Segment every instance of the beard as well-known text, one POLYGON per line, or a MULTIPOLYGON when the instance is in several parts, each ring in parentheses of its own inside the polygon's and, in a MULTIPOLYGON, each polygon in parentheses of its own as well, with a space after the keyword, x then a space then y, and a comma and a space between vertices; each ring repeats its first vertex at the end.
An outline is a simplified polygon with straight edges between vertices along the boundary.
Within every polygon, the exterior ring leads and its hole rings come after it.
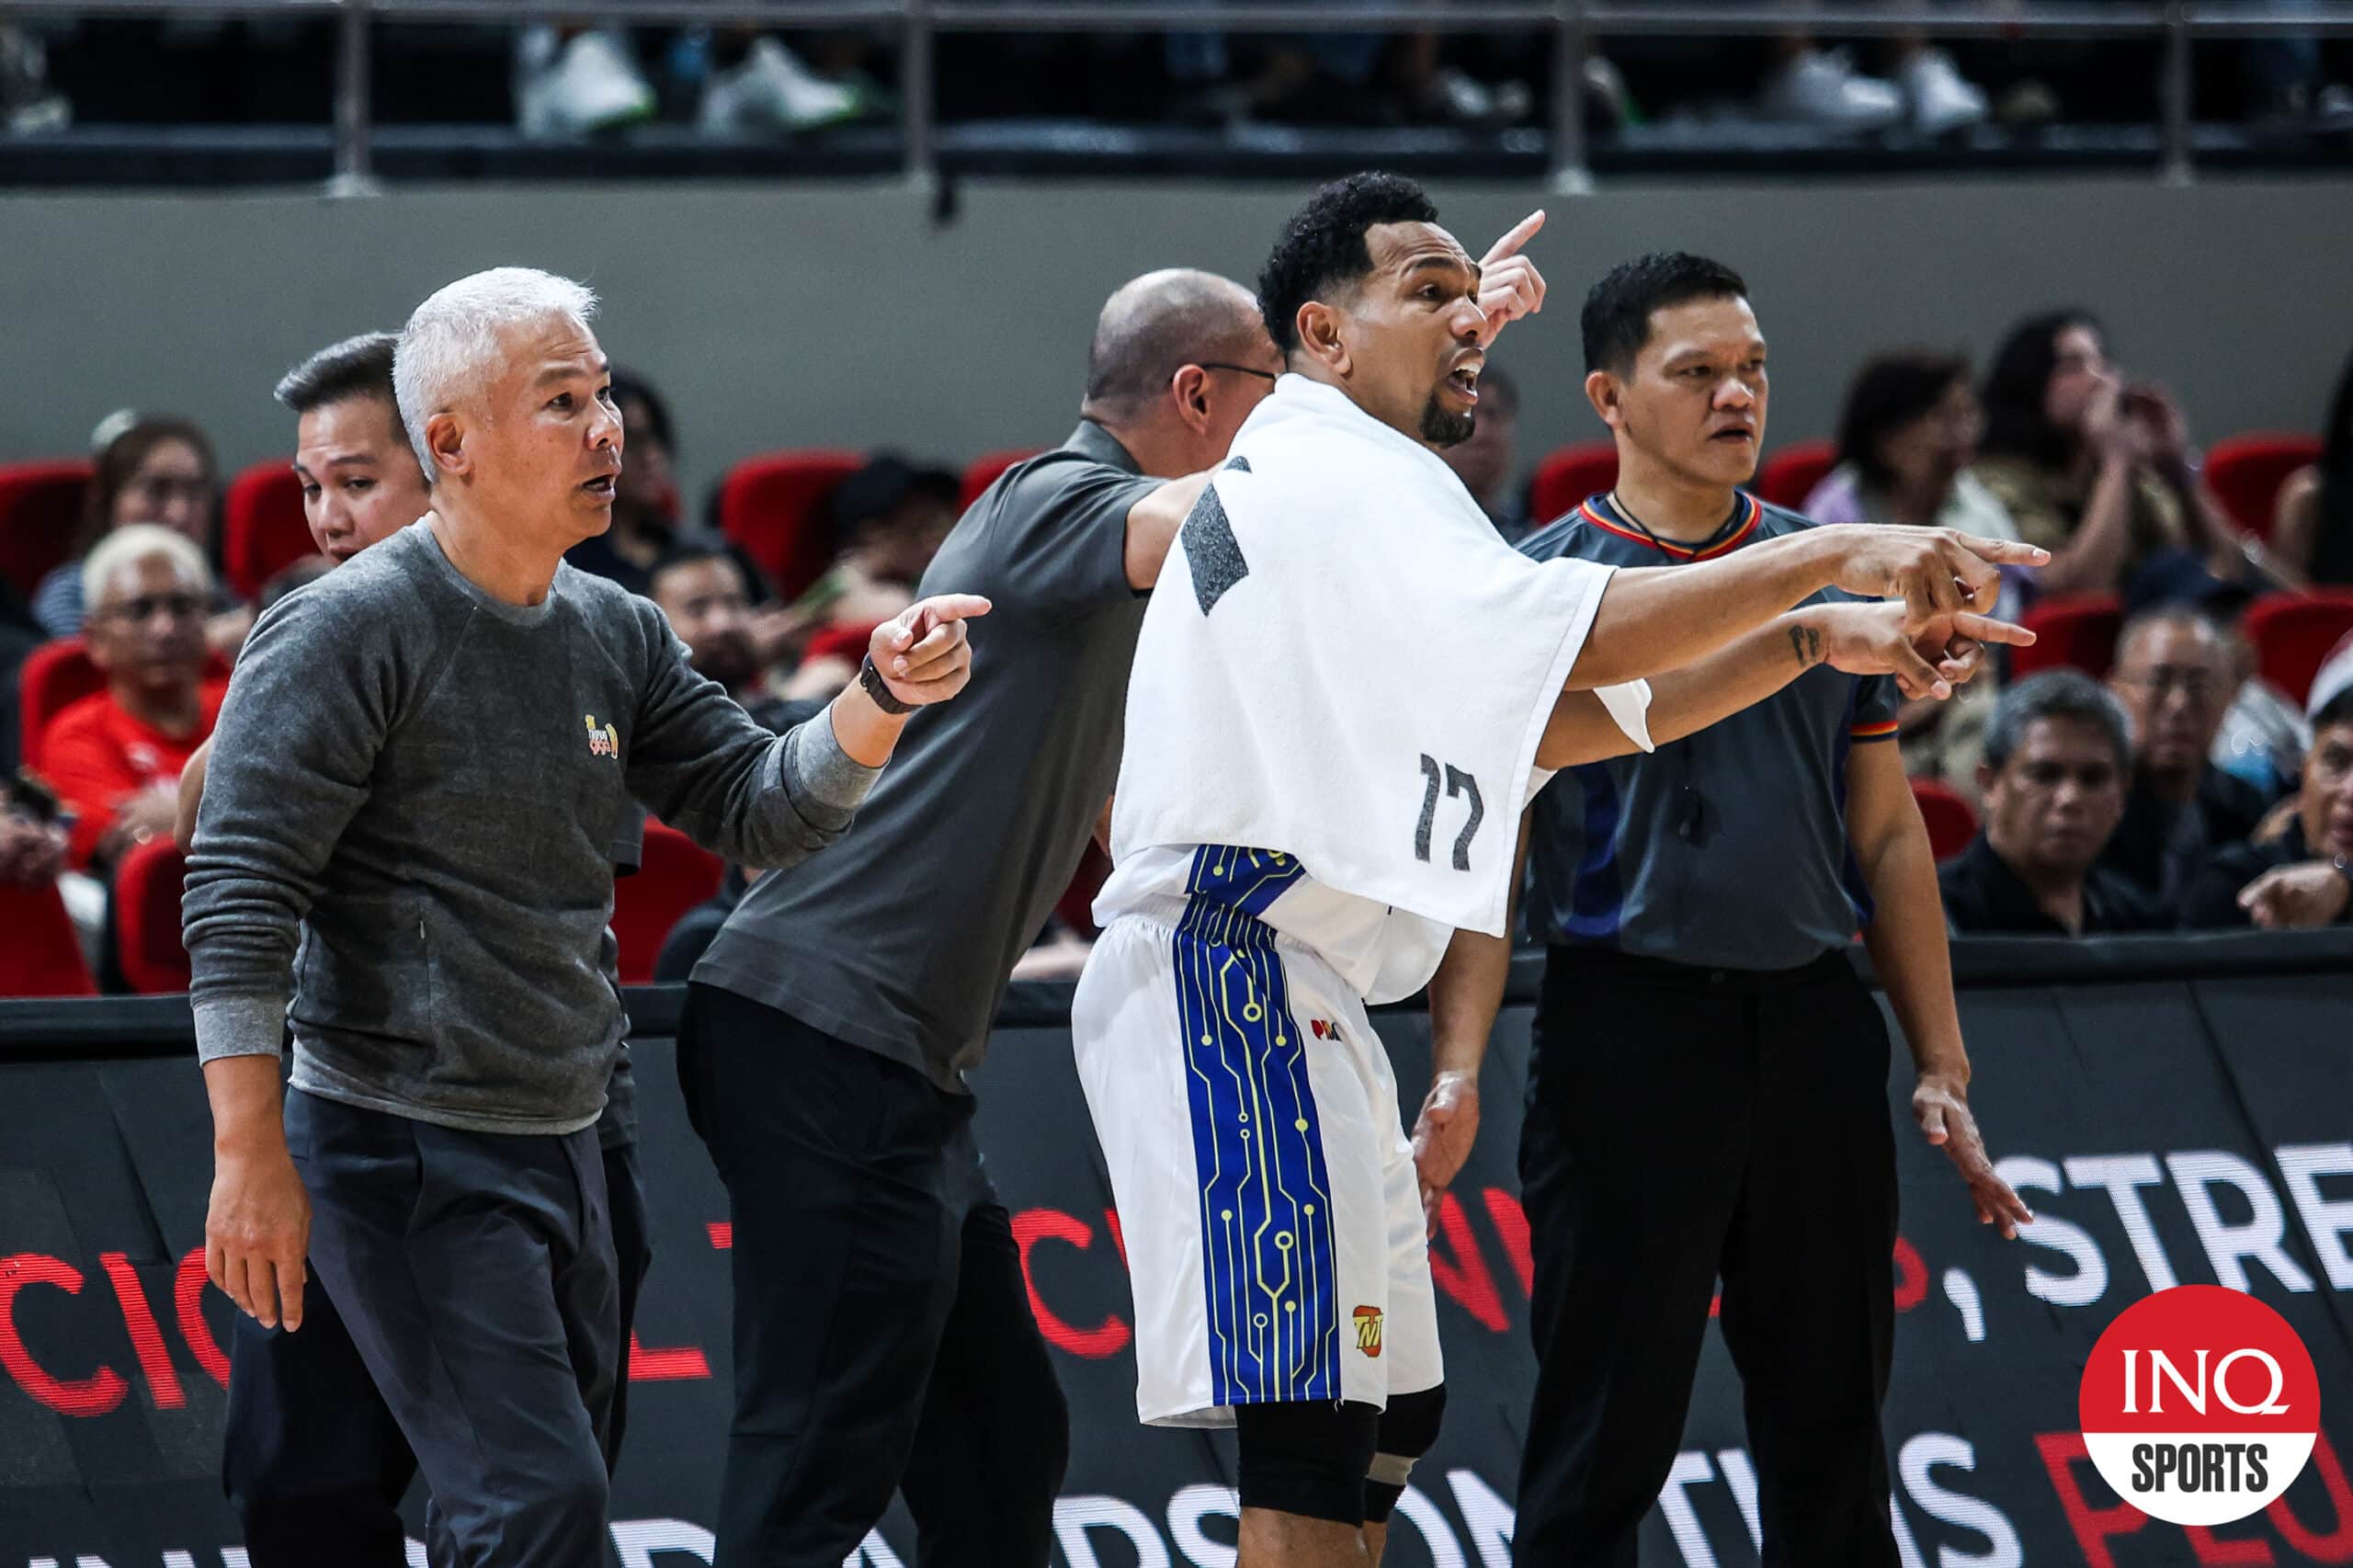
POLYGON ((1429 445, 1442 449, 1455 446, 1469 439, 1475 430, 1476 410, 1459 413, 1449 412, 1434 391, 1426 404, 1421 416, 1421 438, 1429 445))

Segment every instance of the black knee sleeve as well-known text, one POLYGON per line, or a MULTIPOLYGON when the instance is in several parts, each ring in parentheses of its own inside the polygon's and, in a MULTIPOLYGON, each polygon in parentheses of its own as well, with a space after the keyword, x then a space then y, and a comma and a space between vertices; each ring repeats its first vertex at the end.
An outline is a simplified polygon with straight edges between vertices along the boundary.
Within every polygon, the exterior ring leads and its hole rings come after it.
POLYGON ((1439 1430, 1446 1397, 1443 1384, 1426 1390, 1392 1397, 1377 1421, 1375 1448, 1364 1483, 1364 1516, 1368 1523, 1387 1522, 1409 1479, 1415 1462, 1434 1445, 1439 1430))
POLYGON ((1365 1522, 1365 1478, 1375 1455, 1380 1413, 1370 1404, 1319 1402, 1247 1403, 1235 1407, 1241 1506, 1355 1526, 1365 1522))

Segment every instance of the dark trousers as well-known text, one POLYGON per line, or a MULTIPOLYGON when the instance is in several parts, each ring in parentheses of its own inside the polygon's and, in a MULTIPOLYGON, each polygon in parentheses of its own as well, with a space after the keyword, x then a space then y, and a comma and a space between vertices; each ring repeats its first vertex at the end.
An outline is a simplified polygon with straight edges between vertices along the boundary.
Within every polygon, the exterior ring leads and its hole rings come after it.
POLYGON ((608 1477, 605 1436, 622 1363, 619 1282, 603 1163, 593 1128, 564 1136, 464 1132, 295 1092, 287 1096, 287 1140, 313 1204, 310 1266, 341 1312, 361 1361, 424 1473, 435 1512, 435 1553, 453 1568, 575 1568, 603 1560, 608 1477))
MULTIPOLYGON (((354 1568, 405 1568, 404 1532, 397 1509, 417 1469, 414 1453, 378 1391, 324 1284, 314 1275, 305 1288, 303 1326, 296 1333, 267 1328, 240 1312, 233 1321, 222 1464, 223 1491, 241 1519, 251 1568, 312 1568, 325 1562, 354 1568)), ((652 1259, 642 1172, 634 1143, 603 1150, 612 1233, 620 1269, 620 1343, 628 1343, 638 1293, 652 1259)), ((608 1472, 618 1457, 625 1426, 626 1378, 616 1384, 606 1444, 608 1472)))
POLYGON ((1515 1561, 1545 1568, 1634 1568, 1638 1526, 1666 1480, 1677 1449, 1716 1282, 1722 1282, 1721 1329, 1743 1383, 1767 1568, 1895 1568, 1881 1416, 1890 1362, 1897 1198, 1886 1090, 1890 1041, 1880 1010, 1842 954, 1774 974, 1712 971, 1594 950, 1555 948, 1547 964, 1519 1160, 1534 1259, 1532 1328, 1540 1368, 1520 1475, 1515 1561))
POLYGON ((1030 1310, 1009 1220, 980 1164, 970 1096, 942 1093, 922 1074, 727 991, 690 986, 676 1057, 687 1107, 731 1194, 735 1405, 722 1483, 715 1562, 718 1568, 838 1568, 902 1491, 920 1533, 922 1568, 1043 1568, 1052 1547, 1051 1514, 1068 1452, 1068 1412, 1030 1310))

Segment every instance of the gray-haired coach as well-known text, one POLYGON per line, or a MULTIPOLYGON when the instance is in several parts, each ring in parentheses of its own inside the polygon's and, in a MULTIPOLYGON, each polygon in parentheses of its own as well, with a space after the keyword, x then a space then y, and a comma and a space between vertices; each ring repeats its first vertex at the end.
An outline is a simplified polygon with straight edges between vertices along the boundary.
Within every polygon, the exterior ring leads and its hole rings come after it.
POLYGON ((655 606, 562 563, 565 550, 607 528, 624 442, 585 288, 544 273, 505 267, 451 283, 418 307, 397 345, 394 377, 403 419, 432 483, 430 514, 266 614, 246 645, 224 708, 191 853, 184 913, 199 1041, 216 1130, 216 1170, 206 1233, 210 1277, 262 1323, 300 1328, 306 1250, 422 1468, 463 1568, 574 1568, 601 1560, 608 1471, 599 1442, 622 1362, 615 1258, 596 1129, 625 1023, 600 960, 611 903, 610 839, 632 799, 733 860, 787 866, 838 838, 896 742, 906 705, 945 700, 969 677, 962 619, 988 608, 970 597, 923 601, 874 633, 870 674, 818 717, 778 738, 692 671, 655 606), (290 999, 295 1059, 281 1120, 278 1055, 290 999))

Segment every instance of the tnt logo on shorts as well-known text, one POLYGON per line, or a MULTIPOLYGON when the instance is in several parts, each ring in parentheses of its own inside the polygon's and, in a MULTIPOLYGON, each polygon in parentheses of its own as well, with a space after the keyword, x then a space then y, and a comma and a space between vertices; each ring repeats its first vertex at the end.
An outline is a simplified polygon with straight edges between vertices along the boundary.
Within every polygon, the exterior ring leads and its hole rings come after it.
POLYGON ((1381 1309, 1368 1305, 1359 1305, 1354 1309, 1353 1316, 1357 1334, 1357 1347, 1370 1358, 1378 1358, 1381 1353, 1383 1315, 1381 1309))
POLYGON ((2248 1295, 2219 1286, 2197 1285, 2167 1289, 2130 1307, 2102 1334, 2083 1370, 2078 1410, 2086 1446, 2101 1477, 2126 1501, 2153 1517, 2183 1527, 2211 1527, 2245 1519, 2278 1498, 2302 1471, 2313 1449, 2320 1415, 2318 1381, 2311 1355, 2291 1326, 2273 1309, 2248 1295))
POLYGON ((588 737, 589 753, 593 756, 608 756, 619 759, 619 740, 616 729, 608 723, 600 728, 593 714, 584 715, 588 737))

